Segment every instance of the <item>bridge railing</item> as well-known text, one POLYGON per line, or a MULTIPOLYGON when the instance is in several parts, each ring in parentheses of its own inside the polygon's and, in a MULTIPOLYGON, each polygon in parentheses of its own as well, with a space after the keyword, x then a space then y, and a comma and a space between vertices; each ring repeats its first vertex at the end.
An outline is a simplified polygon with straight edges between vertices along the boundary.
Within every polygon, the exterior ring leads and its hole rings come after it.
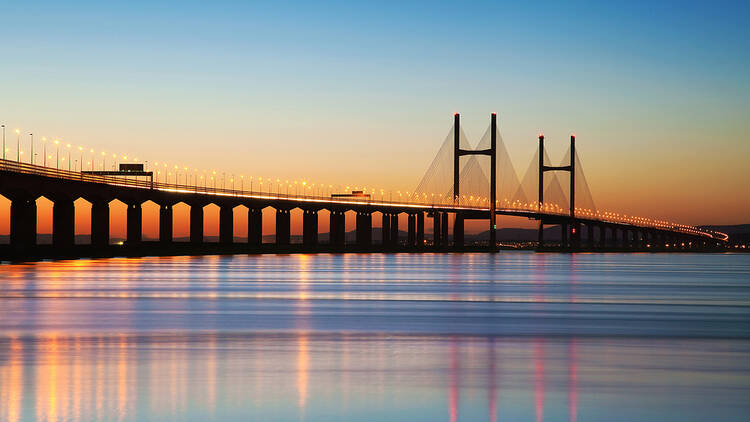
MULTIPOLYGON (((474 210, 485 211, 489 210, 489 203, 479 200, 455 204, 451 198, 412 200, 388 200, 365 197, 332 198, 328 196, 280 192, 234 189, 209 185, 205 178, 203 184, 178 184, 140 179, 136 176, 118 175, 102 175, 62 169, 4 159, 0 159, 0 171, 5 171, 49 177, 60 179, 142 189, 152 189, 171 192, 179 192, 210 195, 279 200, 309 201, 342 204, 373 204, 402 207, 474 210)), ((577 209, 575 217, 637 227, 648 227, 662 230, 707 237, 723 241, 729 238, 726 234, 661 220, 657 220, 611 213, 577 209)), ((498 201, 497 210, 501 212, 517 212, 561 216, 567 216, 568 212, 556 204, 544 204, 515 202, 511 203, 498 201)))

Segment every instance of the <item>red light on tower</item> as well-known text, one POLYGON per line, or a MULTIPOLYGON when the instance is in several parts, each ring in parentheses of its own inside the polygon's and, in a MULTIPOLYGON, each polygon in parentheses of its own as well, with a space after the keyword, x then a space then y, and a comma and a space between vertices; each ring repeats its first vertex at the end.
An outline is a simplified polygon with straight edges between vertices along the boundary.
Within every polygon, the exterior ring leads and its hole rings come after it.
POLYGON ((458 116, 460 114, 458 112, 454 112, 453 114, 454 116, 458 116))
POLYGON ((544 139, 544 135, 542 131, 540 131, 538 135, 538 137, 540 140, 544 139))
POLYGON ((490 113, 494 116, 495 116, 498 114, 495 112, 490 113))
POLYGON ((576 138, 576 134, 574 131, 571 135, 571 138, 574 139, 576 138))

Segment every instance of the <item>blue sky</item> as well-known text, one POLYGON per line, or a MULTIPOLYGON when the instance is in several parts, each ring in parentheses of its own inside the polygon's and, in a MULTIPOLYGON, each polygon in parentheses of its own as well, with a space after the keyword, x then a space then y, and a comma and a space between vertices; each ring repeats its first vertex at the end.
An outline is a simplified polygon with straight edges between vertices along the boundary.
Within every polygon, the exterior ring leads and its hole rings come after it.
POLYGON ((541 129, 549 135, 553 155, 561 155, 567 134, 576 130, 592 191, 609 207, 647 214, 658 210, 699 223, 714 217, 712 209, 691 207, 695 195, 707 197, 723 210, 730 209, 735 220, 750 213, 750 200, 736 199, 736 187, 749 181, 743 157, 750 155, 749 143, 741 141, 750 128, 748 2, 542 2, 523 5, 495 2, 353 3, 135 2, 116 4, 93 2, 12 2, 3 6, 0 34, 3 40, 0 71, 0 119, 6 124, 89 146, 193 166, 277 177, 302 178, 412 190, 450 127, 450 113, 461 111, 468 136, 477 140, 485 129, 490 111, 499 112, 503 134, 516 166, 524 168, 533 152, 534 135, 541 129), (643 193, 642 185, 655 178, 663 181, 643 193))

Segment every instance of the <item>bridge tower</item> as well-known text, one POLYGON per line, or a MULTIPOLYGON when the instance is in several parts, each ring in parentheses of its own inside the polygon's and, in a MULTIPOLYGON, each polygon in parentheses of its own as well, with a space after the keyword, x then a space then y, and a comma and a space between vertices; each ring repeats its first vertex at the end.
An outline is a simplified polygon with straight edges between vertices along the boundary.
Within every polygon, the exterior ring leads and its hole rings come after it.
MULTIPOLYGON (((570 245, 577 247, 580 243, 580 224, 575 221, 575 158, 576 154, 575 149, 575 134, 570 135, 570 163, 566 166, 548 166, 544 165, 544 136, 541 132, 538 137, 539 145, 539 162, 538 166, 539 170, 538 181, 538 211, 541 215, 543 211, 544 193, 544 173, 548 171, 568 171, 570 174, 570 200, 569 210, 570 220, 570 224, 563 224, 563 230, 562 239, 570 239, 570 245)), ((544 221, 540 214, 538 234, 538 247, 543 247, 544 241, 543 231, 544 227, 544 221)))
MULTIPOLYGON (((454 142, 453 185, 453 195, 454 205, 460 205, 460 157, 471 155, 485 155, 490 157, 490 221, 489 225, 490 241, 490 249, 494 250, 496 246, 496 163, 497 127, 497 115, 494 111, 491 115, 491 145, 489 149, 477 150, 466 150, 460 148, 460 117, 459 113, 454 113, 454 142)), ((459 248, 463 246, 464 240, 464 218, 460 211, 457 211, 454 226, 454 246, 459 248)))

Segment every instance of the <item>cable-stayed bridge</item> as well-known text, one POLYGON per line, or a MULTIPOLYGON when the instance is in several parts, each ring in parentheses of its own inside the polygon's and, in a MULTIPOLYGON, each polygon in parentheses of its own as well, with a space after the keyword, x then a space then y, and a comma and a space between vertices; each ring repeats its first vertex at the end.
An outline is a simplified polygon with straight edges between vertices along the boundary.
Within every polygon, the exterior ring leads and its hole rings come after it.
POLYGON ((230 188, 203 185, 196 179, 182 184, 153 180, 153 173, 140 168, 125 167, 118 170, 64 170, 34 162, 33 152, 25 163, 19 151, 16 160, 0 159, 0 194, 10 200, 10 245, 2 248, 4 255, 19 257, 44 255, 61 256, 157 253, 194 253, 222 251, 303 250, 465 250, 464 226, 467 220, 487 220, 489 235, 488 250, 496 250, 496 215, 524 217, 539 221, 538 248, 552 247, 567 250, 662 250, 708 248, 722 245, 729 239, 726 234, 666 221, 597 210, 576 150, 575 135, 571 135, 569 149, 562 161, 556 164, 551 161, 544 147, 544 135, 539 133, 537 152, 521 178, 514 169, 497 125, 497 117, 493 112, 487 132, 473 147, 461 129, 460 116, 455 113, 452 127, 416 189, 397 200, 386 200, 364 192, 324 195, 323 191, 298 193, 230 188), (91 245, 75 245, 75 202, 80 197, 91 204, 91 245), (53 202, 51 247, 37 244, 37 200, 42 196, 53 202), (126 240, 122 245, 110 245, 110 203, 116 199, 127 205, 125 224, 126 240), (173 206, 179 203, 189 205, 189 243, 178 246, 173 237, 173 206), (144 242, 142 204, 148 201, 158 204, 159 242, 144 242), (208 244, 204 238, 204 207, 210 204, 219 206, 219 244, 208 244), (273 246, 263 244, 263 210, 269 207, 275 210, 275 241, 273 246), (242 206, 247 208, 247 241, 235 242, 234 209, 242 206), (302 245, 292 247, 290 211, 302 209, 302 245), (320 242, 318 213, 324 210, 330 212, 328 243, 320 242), (561 239, 552 246, 544 241, 544 227, 561 226, 561 239), (346 213, 355 212, 355 238, 349 243, 346 238, 346 213), (380 213, 380 239, 373 239, 373 222, 380 213), (406 237, 399 237, 402 215, 406 222, 406 237), (431 218, 432 234, 426 237, 425 226, 431 218))

